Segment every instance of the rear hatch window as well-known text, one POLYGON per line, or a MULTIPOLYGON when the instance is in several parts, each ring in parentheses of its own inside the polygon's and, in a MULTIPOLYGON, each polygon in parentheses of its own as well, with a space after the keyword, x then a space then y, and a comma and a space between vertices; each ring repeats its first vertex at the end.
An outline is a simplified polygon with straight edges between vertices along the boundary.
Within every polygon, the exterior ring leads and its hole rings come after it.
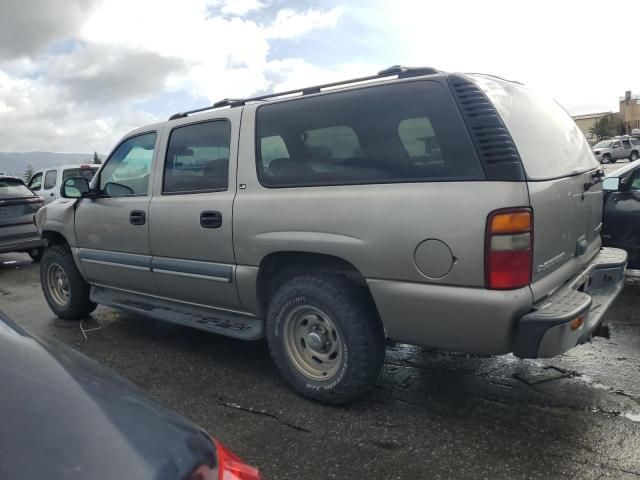
POLYGON ((20 180, 16 179, 9 179, 5 178, 0 180, 0 199, 13 198, 30 197, 34 196, 33 192, 23 184, 20 180))
POLYGON ((598 164, 584 135, 567 112, 556 102, 547 96, 539 94, 517 83, 504 81, 483 75, 470 75, 472 79, 484 92, 492 102, 509 131, 516 145, 522 160, 528 180, 545 180, 579 174, 596 168, 598 164))

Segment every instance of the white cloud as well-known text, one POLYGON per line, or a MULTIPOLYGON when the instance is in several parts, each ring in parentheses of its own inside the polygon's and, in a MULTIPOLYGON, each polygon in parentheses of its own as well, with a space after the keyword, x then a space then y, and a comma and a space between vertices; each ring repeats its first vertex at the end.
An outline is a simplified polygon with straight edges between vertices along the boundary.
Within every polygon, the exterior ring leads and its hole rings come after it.
POLYGON ((221 13, 225 15, 232 15, 243 16, 252 11, 258 10, 266 7, 266 3, 262 2, 258 0, 227 0, 222 2, 221 1, 220 9, 221 13))
MULTIPOLYGON (((297 12, 287 9, 278 13, 273 21, 263 23, 242 18, 246 13, 265 7, 265 2, 258 0, 212 2, 205 0, 183 0, 179 2, 158 2, 154 0, 108 0, 100 3, 78 23, 74 15, 74 27, 69 33, 73 42, 62 52, 30 55, 5 59, 0 65, 0 149, 13 151, 44 150, 75 152, 108 151, 127 130, 162 119, 171 112, 161 113, 161 119, 144 111, 141 100, 151 101, 158 96, 187 91, 193 98, 207 97, 211 102, 227 97, 244 97, 282 83, 269 78, 278 64, 268 61, 271 38, 294 38, 316 29, 334 27, 343 9, 322 10, 310 9, 297 12), (218 6, 221 15, 211 16, 210 5, 218 6)), ((319 73, 301 61, 294 61, 290 69, 292 78, 319 73)), ((36 49, 40 52, 47 42, 39 42, 36 49)), ((90 0, 77 0, 83 5, 90 0)), ((159 105, 155 111, 163 111, 159 105)))
MULTIPOLYGON (((485 72, 520 81, 553 97, 574 114, 592 110, 618 110, 617 99, 627 89, 640 90, 640 63, 633 58, 632 48, 638 43, 632 37, 609 37, 603 22, 603 4, 600 0, 523 2, 497 0, 446 2, 416 2, 409 0, 397 0, 392 3, 379 0, 364 12, 368 23, 380 26, 379 34, 397 58, 396 63, 415 65, 426 65, 449 71, 485 72)), ((606 5, 606 12, 632 12, 638 8, 634 0, 610 0, 606 5)))
POLYGON ((291 59, 277 60, 270 61, 267 65, 265 71, 270 87, 273 91, 285 91, 304 87, 312 85, 318 85, 346 79, 364 76, 376 71, 374 66, 366 64, 344 64, 336 65, 331 68, 322 68, 309 63, 301 58, 289 58, 291 59))
POLYGON ((327 11, 316 10, 312 8, 303 13, 299 13, 290 9, 283 9, 279 11, 273 23, 266 30, 268 38, 291 39, 318 28, 335 27, 345 11, 343 7, 336 7, 327 11))

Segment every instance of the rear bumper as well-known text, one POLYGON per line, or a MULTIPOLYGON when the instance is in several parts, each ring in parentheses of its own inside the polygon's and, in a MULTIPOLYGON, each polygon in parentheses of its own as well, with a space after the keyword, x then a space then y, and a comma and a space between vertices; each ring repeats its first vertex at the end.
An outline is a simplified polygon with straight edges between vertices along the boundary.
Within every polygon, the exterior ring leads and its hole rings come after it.
POLYGON ((535 304, 532 311, 521 317, 516 332, 513 349, 514 355, 523 358, 543 358, 556 356, 588 340, 601 323, 606 312, 622 290, 624 285, 624 273, 627 261, 627 253, 623 250, 612 248, 602 248, 585 269, 566 285, 548 297, 535 304), (582 318, 581 326, 572 325, 571 321, 582 318))
POLYGON ((17 252, 27 251, 35 248, 39 248, 44 246, 44 242, 37 236, 33 238, 10 242, 4 242, 0 238, 0 253, 17 252))
POLYGON ((44 243, 35 227, 32 223, 27 223, 14 226, 0 228, 0 253, 24 251, 44 246, 44 243))

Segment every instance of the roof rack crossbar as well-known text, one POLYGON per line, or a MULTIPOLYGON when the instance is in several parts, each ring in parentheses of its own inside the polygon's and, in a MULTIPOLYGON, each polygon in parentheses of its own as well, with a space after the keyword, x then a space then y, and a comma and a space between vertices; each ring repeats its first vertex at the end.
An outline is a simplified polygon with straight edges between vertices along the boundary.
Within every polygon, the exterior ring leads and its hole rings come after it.
POLYGON ((414 68, 395 65, 386 69, 380 71, 375 75, 366 76, 308 87, 279 92, 241 99, 224 99, 214 103, 213 105, 175 114, 171 116, 169 120, 184 118, 191 114, 198 113, 217 108, 242 106, 249 102, 263 101, 268 99, 293 95, 297 94, 304 95, 319 93, 324 89, 345 85, 354 84, 387 77, 396 76, 399 78, 405 78, 439 73, 439 71, 431 67, 420 67, 414 68))

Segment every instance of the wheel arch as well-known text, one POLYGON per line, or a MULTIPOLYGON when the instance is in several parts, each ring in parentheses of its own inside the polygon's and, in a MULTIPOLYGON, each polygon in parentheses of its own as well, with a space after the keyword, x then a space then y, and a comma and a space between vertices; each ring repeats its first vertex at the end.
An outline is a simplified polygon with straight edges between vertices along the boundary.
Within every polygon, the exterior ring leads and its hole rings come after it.
POLYGON ((261 313, 264 317, 270 301, 279 287, 288 280, 296 276, 313 272, 337 275, 345 278, 351 283, 361 289, 363 293, 367 296, 377 314, 377 308, 373 297, 364 276, 357 267, 350 262, 340 257, 327 254, 303 251, 277 251, 266 255, 260 263, 256 280, 256 292, 258 303, 261 313))
POLYGON ((62 245, 71 246, 70 242, 67 240, 63 234, 57 231, 53 230, 44 230, 41 235, 46 242, 46 246, 57 245, 62 245))

